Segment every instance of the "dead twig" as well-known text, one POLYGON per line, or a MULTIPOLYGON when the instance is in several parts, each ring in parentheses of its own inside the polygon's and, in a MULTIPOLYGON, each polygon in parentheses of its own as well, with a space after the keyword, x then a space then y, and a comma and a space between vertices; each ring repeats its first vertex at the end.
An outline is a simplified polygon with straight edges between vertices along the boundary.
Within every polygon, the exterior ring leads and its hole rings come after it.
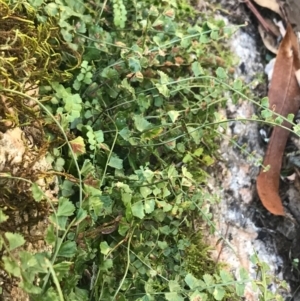
POLYGON ((241 3, 245 3, 252 12, 256 17, 261 25, 265 30, 266 31, 271 34, 277 37, 277 35, 264 19, 257 9, 256 8, 252 3, 250 0, 240 0, 241 3))

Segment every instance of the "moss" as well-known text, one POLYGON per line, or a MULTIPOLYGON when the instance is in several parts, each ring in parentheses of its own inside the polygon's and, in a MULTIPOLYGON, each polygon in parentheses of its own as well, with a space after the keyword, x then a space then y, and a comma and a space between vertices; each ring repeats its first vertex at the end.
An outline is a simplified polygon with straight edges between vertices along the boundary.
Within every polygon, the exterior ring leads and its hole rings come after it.
MULTIPOLYGON (((203 279, 203 275, 212 275, 215 279, 215 283, 222 284, 222 279, 218 276, 221 270, 227 266, 223 263, 216 262, 212 259, 210 254, 213 249, 212 247, 207 245, 203 240, 202 232, 198 232, 191 240, 191 244, 186 250, 185 262, 187 271, 192 274, 198 279, 203 279)), ((237 301, 241 298, 237 296, 235 292, 235 288, 233 285, 227 286, 224 285, 225 294, 223 300, 237 301)), ((209 293, 207 301, 212 301, 216 300, 211 292, 204 292, 209 293)))
POLYGON ((195 276, 196 278, 201 279, 204 274, 213 274, 218 271, 218 265, 212 260, 210 256, 210 252, 212 248, 206 244, 203 240, 202 234, 199 232, 192 240, 191 245, 187 248, 186 253, 186 265, 187 271, 195 276))

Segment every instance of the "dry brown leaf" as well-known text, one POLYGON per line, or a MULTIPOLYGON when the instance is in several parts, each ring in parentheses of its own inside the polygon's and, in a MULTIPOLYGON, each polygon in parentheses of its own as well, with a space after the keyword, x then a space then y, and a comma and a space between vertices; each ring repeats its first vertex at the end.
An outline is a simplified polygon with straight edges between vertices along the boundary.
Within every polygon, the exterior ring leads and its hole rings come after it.
POLYGON ((182 57, 178 56, 177 56, 174 58, 175 60, 176 65, 182 65, 184 63, 184 59, 182 57))
POLYGON ((277 45, 277 41, 276 37, 275 37, 267 32, 263 27, 264 26, 258 25, 258 30, 261 37, 266 48, 273 53, 276 54, 278 53, 277 45))
POLYGON ((281 16, 282 16, 280 9, 280 7, 277 1, 278 0, 254 0, 257 4, 261 6, 269 9, 275 12, 281 16))
MULTIPOLYGON (((300 67, 299 53, 297 39, 290 24, 288 24, 286 34, 280 45, 271 82, 271 86, 268 95, 270 109, 286 118, 288 114, 296 114, 299 108, 300 102, 300 89, 296 79, 295 73, 300 67)), ((278 192, 279 190, 280 173, 282 162, 282 158, 287 140, 290 132, 280 126, 276 126, 273 130, 264 160, 263 165, 270 168, 266 171, 261 171, 257 179, 257 188, 260 199, 267 210, 276 215, 284 215, 283 205, 278 192)), ((291 124, 285 121, 281 124, 286 127, 291 128, 291 124)))

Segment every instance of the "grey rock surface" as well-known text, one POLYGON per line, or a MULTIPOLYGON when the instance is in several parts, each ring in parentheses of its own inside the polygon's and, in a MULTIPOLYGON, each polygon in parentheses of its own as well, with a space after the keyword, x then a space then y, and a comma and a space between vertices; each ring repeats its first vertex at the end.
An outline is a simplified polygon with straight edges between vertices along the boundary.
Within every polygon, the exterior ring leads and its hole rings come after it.
MULTIPOLYGON (((283 262, 272 239, 258 239, 264 231, 274 234, 271 229, 263 229, 257 226, 254 221, 260 215, 263 220, 264 215, 260 213, 255 202, 256 194, 255 180, 260 170, 258 162, 262 159, 264 152, 263 148, 259 143, 259 130, 257 122, 250 122, 230 121, 226 130, 220 128, 222 139, 220 153, 224 161, 218 163, 218 167, 215 172, 215 177, 212 177, 209 184, 212 191, 215 191, 216 187, 221 187, 220 196, 220 203, 212 208, 216 230, 214 236, 208 236, 209 243, 217 248, 214 254, 216 259, 227 263, 231 271, 238 275, 240 267, 245 268, 254 280, 257 276, 256 266, 251 262, 251 257, 255 254, 270 267, 270 273, 279 280, 283 279, 282 267, 283 262), (218 243, 221 237, 224 243, 218 243)), ((256 48, 255 39, 239 29, 229 42, 232 50, 239 58, 243 68, 237 68, 235 76, 241 78, 253 88, 256 89, 258 73, 263 73, 264 67, 260 60, 260 56, 256 48)), ((233 104, 228 94, 227 107, 219 112, 224 118, 231 119, 241 118, 250 119, 255 112, 254 104, 244 99, 240 99, 237 104, 233 104)), ((295 238, 296 232, 293 222, 290 220, 279 225, 277 230, 280 231, 290 239, 295 238)), ((249 285, 246 290, 245 299, 249 301, 259 300, 259 294, 249 285)), ((270 285, 270 290, 274 291, 278 288, 276 282, 270 285)), ((282 292, 282 296, 287 296, 289 292, 282 292)))

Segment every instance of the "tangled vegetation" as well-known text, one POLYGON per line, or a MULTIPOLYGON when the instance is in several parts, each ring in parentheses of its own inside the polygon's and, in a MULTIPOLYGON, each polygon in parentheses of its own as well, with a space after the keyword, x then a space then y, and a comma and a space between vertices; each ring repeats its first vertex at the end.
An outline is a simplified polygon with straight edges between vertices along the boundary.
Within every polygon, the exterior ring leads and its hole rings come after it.
POLYGON ((226 27, 223 21, 200 15, 186 0, 150 1, 105 0, 100 3, 92 1, 1 0, 0 41, 2 46, 0 77, 2 110, 1 132, 13 127, 20 127, 30 134, 33 128, 41 129, 33 142, 37 154, 34 160, 45 156, 52 168, 48 171, 32 173, 29 166, 26 173, 9 174, 9 168, 1 170, 1 178, 17 185, 30 184, 32 195, 26 197, 47 208, 44 215, 49 221, 44 240, 48 247, 33 253, 20 248, 28 243, 24 233, 10 233, 13 210, 9 210, 13 195, 7 193, 5 201, 1 196, 1 233, 2 267, 33 300, 150 300, 233 300, 242 296, 248 277, 242 269, 238 280, 210 260, 207 248, 200 238, 197 242, 191 240, 194 219, 211 220, 208 204, 213 204, 217 198, 207 193, 203 187, 207 178, 207 168, 215 163, 219 121, 216 109, 226 102, 223 88, 232 86, 232 99, 238 99, 238 93, 245 89, 240 81, 231 79, 232 58, 222 42, 232 33, 233 28, 226 27), (36 182, 41 178, 50 177, 59 189, 56 197, 50 197, 36 182), (203 270, 201 274, 195 267, 198 255, 203 270), (27 93, 33 88, 39 88, 34 95, 27 93), (204 248, 197 253, 200 244, 204 248))

